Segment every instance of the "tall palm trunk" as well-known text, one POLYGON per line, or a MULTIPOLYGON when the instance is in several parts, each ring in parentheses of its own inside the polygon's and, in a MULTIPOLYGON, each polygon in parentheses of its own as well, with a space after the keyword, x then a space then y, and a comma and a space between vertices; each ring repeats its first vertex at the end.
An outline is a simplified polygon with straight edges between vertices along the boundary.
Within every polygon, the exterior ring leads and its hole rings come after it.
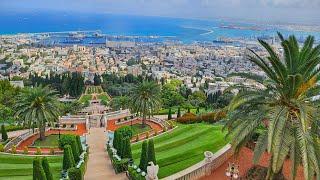
POLYGON ((40 132, 40 139, 41 141, 45 140, 46 136, 45 138, 45 124, 41 124, 39 128, 40 132))

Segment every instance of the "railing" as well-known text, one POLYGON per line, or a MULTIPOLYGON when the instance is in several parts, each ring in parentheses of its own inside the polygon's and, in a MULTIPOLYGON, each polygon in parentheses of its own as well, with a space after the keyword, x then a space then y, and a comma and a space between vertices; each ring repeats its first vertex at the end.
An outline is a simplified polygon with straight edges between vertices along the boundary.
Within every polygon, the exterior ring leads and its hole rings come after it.
POLYGON ((230 144, 228 144, 225 146, 217 152, 209 159, 205 159, 198 163, 188 168, 170 176, 165 178, 162 179, 164 180, 189 180, 200 179, 200 178, 211 174, 212 171, 216 169, 229 159, 233 154, 233 152, 230 144))
POLYGON ((17 146, 18 145, 24 140, 35 134, 37 134, 39 130, 37 129, 35 129, 34 133, 31 131, 29 131, 20 135, 16 137, 10 141, 5 145, 4 150, 6 152, 10 150, 13 146, 17 146))

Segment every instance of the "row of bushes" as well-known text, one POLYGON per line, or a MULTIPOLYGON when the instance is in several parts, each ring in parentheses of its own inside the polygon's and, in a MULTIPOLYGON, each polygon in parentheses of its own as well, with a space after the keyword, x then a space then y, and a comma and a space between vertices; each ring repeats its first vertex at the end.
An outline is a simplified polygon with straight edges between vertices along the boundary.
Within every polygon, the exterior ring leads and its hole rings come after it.
POLYGON ((178 118, 177 117, 177 122, 187 124, 189 124, 203 122, 213 123, 217 122, 226 117, 226 112, 224 111, 217 111, 219 112, 214 112, 198 116, 192 113, 186 113, 182 116, 178 118))
POLYGON ((37 157, 33 160, 33 180, 53 180, 53 176, 47 159, 46 157, 41 158, 37 157))
POLYGON ((117 155, 117 153, 116 149, 112 148, 108 143, 107 147, 107 151, 110 158, 112 164, 115 171, 115 173, 120 173, 126 171, 128 167, 129 161, 129 159, 127 158, 121 159, 121 157, 117 155))
POLYGON ((127 126, 123 126, 115 131, 114 133, 113 146, 117 151, 117 155, 118 155, 122 158, 132 158, 131 146, 130 141, 132 137, 133 134, 131 128, 127 126))

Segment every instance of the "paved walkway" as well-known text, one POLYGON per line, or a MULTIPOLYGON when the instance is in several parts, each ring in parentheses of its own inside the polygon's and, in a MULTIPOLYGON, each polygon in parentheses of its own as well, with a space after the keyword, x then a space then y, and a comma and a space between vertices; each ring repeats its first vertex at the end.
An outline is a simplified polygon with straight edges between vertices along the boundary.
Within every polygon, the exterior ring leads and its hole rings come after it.
POLYGON ((119 174, 115 174, 114 170, 111 163, 110 159, 105 150, 105 145, 107 141, 107 138, 104 131, 104 128, 91 128, 89 133, 87 137, 87 142, 90 148, 89 151, 89 160, 87 166, 87 170, 85 176, 85 180, 127 180, 126 175, 123 173, 119 174))

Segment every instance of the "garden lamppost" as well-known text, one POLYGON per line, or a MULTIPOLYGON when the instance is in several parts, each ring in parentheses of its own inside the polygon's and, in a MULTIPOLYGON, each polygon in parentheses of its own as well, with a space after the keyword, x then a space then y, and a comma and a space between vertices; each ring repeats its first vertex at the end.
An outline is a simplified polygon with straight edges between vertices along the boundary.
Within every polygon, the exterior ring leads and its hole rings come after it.
POLYGON ((232 180, 240 178, 239 177, 239 166, 234 163, 232 163, 230 164, 229 162, 228 167, 226 170, 226 176, 232 180))

